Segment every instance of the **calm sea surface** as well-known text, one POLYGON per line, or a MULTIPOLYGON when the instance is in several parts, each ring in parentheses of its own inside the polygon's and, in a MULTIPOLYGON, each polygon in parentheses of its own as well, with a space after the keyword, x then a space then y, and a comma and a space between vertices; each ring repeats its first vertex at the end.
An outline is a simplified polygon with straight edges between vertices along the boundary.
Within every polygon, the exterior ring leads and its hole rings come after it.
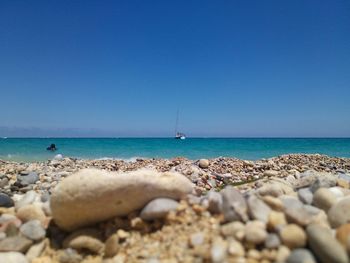
POLYGON ((222 156, 227 157, 234 157, 243 159, 254 160, 262 158, 267 158, 290 153, 317 153, 340 157, 350 157, 350 138, 328 139, 329 138, 315 139, 267 138, 189 138, 185 140, 177 140, 170 138, 8 138, 6 139, 0 138, 0 159, 18 161, 40 161, 53 158, 57 154, 61 154, 65 156, 90 159, 108 158, 125 159, 133 159, 138 157, 153 158, 168 158, 180 156, 186 157, 190 159, 211 158, 222 156), (51 143, 55 143, 58 150, 53 153, 45 150, 51 143))

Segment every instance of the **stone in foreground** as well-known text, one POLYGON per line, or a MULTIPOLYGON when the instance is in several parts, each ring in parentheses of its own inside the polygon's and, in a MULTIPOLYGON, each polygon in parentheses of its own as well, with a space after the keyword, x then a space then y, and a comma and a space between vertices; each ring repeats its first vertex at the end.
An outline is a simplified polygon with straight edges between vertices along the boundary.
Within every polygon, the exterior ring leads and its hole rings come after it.
POLYGON ((161 173, 151 170, 144 169, 137 171, 126 173, 114 173, 96 169, 83 169, 60 182, 54 190, 50 199, 53 218, 57 225, 63 229, 70 231, 80 227, 90 225, 117 216, 124 216, 134 211, 142 208, 153 199, 163 197, 178 200, 192 192, 193 186, 191 182, 184 176, 180 174, 171 172, 161 173))
POLYGON ((0 253, 0 262, 9 263, 28 263, 28 261, 26 257, 21 253, 17 252, 2 252, 4 253, 0 253))
POLYGON ((155 219, 164 218, 167 214, 167 213, 171 211, 176 210, 179 204, 178 202, 172 199, 166 198, 157 198, 148 203, 142 210, 140 216, 142 219, 147 220, 151 220, 155 219))
POLYGON ((307 227, 307 233, 308 241, 309 245, 314 253, 321 262, 326 263, 347 263, 348 261, 347 255, 341 244, 334 238, 330 230, 321 226, 312 224, 307 227))

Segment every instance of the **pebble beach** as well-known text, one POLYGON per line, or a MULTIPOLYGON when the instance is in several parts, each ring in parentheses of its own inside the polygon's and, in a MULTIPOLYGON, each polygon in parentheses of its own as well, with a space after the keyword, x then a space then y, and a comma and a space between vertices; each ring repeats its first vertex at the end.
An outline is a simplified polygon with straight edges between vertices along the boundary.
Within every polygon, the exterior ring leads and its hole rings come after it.
POLYGON ((28 163, 22 162, 0 161, 0 262, 17 263, 102 263, 137 262, 153 263, 188 262, 277 263, 349 262, 350 248, 350 159, 316 154, 292 154, 254 161, 249 161, 232 158, 222 158, 191 160, 183 158, 163 159, 140 159, 130 162, 119 160, 86 160, 57 156, 52 160, 28 163))

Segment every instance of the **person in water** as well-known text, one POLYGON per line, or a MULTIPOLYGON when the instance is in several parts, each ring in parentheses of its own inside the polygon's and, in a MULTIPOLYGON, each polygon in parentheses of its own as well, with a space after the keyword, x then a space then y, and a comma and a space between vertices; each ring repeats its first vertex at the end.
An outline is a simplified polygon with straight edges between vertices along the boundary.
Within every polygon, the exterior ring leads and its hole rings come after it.
POLYGON ((55 145, 56 144, 51 144, 48 148, 47 146, 47 150, 52 151, 56 151, 57 149, 55 145))

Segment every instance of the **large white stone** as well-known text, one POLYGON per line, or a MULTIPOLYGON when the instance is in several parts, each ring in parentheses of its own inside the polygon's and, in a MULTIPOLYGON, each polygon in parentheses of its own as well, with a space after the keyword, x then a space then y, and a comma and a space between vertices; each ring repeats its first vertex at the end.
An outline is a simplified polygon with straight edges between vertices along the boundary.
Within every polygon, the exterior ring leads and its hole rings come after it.
POLYGON ((70 231, 80 227, 96 223, 117 216, 123 216, 142 208, 153 199, 161 197, 178 200, 192 192, 193 188, 193 184, 184 176, 178 173, 169 172, 165 173, 161 173, 156 171, 143 169, 136 171, 124 173, 109 172, 96 169, 83 169, 60 182, 54 190, 50 202, 53 219, 62 229, 70 231))

